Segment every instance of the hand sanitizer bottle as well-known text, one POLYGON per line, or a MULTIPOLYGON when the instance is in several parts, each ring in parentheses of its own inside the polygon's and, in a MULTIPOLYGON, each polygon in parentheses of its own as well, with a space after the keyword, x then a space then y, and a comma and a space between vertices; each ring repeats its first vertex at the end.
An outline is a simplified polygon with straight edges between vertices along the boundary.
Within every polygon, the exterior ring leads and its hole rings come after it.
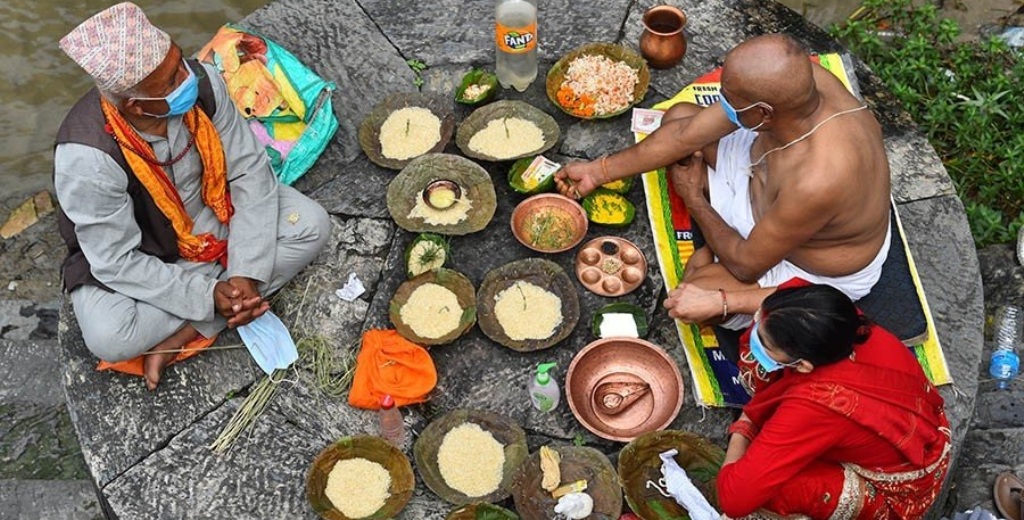
POLYGON ((557 365, 554 363, 542 363, 537 366, 535 377, 532 378, 529 384, 529 394, 533 406, 542 412, 548 412, 554 409, 558 406, 560 399, 560 390, 556 381, 548 372, 557 365))

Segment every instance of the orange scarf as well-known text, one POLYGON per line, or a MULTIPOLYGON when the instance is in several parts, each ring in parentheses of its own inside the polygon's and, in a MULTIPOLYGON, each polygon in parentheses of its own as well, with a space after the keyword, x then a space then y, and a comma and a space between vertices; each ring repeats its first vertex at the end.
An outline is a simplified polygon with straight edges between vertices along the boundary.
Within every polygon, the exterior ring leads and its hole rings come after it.
MULTIPOLYGON (((218 239, 212 233, 192 234, 194 223, 185 208, 177 190, 161 166, 151 163, 140 157, 136 151, 149 154, 150 158, 156 158, 152 148, 123 117, 113 104, 101 97, 101 104, 107 123, 107 131, 113 135, 131 169, 153 199, 159 209, 170 221, 176 234, 180 257, 191 261, 204 262, 218 261, 227 267, 227 241, 218 239)), ((211 208, 220 222, 226 224, 233 213, 233 208, 227 188, 227 179, 224 153, 219 135, 206 113, 196 106, 184 115, 184 122, 195 137, 195 145, 203 163, 202 196, 205 204, 211 208)), ((131 359, 114 363, 100 361, 96 370, 111 370, 143 377, 144 355, 131 359)), ((217 337, 207 338, 200 335, 183 347, 184 352, 178 353, 171 363, 181 361, 196 354, 213 343, 217 337)))
MULTIPOLYGON (((161 166, 146 161, 137 154, 148 152, 150 157, 155 157, 152 147, 138 134, 109 101, 101 98, 102 107, 109 129, 120 147, 128 164, 163 214, 170 220, 176 235, 180 256, 187 260, 201 262, 219 261, 226 266, 227 242, 216 238, 212 233, 192 234, 194 223, 186 211, 177 190, 161 166)), ((220 222, 226 224, 234 213, 227 187, 225 159, 220 138, 209 117, 197 105, 184 115, 184 123, 194 134, 196 147, 203 165, 202 196, 206 205, 212 209, 220 222)))

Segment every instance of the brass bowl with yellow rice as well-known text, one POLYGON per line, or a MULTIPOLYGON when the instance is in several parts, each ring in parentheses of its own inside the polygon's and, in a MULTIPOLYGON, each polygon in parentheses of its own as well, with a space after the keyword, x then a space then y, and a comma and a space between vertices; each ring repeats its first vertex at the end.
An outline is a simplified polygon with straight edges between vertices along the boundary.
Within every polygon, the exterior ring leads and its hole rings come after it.
POLYGON ((392 180, 388 187, 386 199, 389 212, 392 218, 399 227, 416 233, 429 232, 447 235, 462 235, 483 230, 491 220, 498 205, 493 182, 487 171, 469 159, 452 154, 432 153, 414 159, 392 180), (428 186, 440 179, 451 181, 459 186, 461 196, 452 207, 440 211, 429 207, 424 201, 423 195, 428 186))
POLYGON ((415 485, 415 479, 409 459, 400 451, 382 438, 371 436, 344 437, 321 451, 314 460, 307 476, 306 495, 314 511, 324 520, 386 520, 394 517, 405 507, 412 495, 415 485), (357 489, 351 485, 341 484, 344 488, 330 489, 338 484, 332 483, 331 472, 340 461, 366 461, 381 466, 386 470, 389 478, 386 495, 382 505, 370 514, 356 517, 345 516, 328 495, 351 495, 344 497, 351 501, 372 500, 370 496, 378 494, 381 490, 374 489, 374 476, 344 475, 366 489, 357 489))
POLYGON ((483 503, 499 502, 511 495, 512 475, 528 455, 525 433, 511 418, 480 410, 458 409, 445 414, 431 422, 418 437, 414 446, 414 453, 417 469, 425 484, 436 494, 446 501, 459 505, 476 502, 483 503), (472 429, 456 439, 448 437, 463 433, 460 429, 472 429))

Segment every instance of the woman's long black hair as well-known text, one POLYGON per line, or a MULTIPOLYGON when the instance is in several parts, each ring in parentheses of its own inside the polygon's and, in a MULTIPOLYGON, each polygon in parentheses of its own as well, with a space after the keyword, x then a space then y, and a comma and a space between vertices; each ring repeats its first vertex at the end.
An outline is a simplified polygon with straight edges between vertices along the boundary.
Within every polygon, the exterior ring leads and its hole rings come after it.
POLYGON ((769 338, 770 343, 795 359, 803 359, 817 366, 833 363, 849 356, 855 345, 865 342, 870 333, 868 320, 859 313, 851 300, 839 290, 827 285, 812 285, 781 289, 766 298, 761 307, 761 332, 769 338))

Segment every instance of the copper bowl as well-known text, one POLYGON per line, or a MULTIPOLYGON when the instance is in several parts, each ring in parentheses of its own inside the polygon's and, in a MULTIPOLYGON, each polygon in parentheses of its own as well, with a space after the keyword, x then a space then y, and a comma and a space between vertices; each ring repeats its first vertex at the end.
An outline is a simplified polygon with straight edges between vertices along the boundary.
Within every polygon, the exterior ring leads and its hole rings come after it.
POLYGON ((511 226, 513 234, 520 243, 532 250, 544 253, 556 253, 566 251, 578 245, 587 233, 588 221, 585 211, 576 201, 562 195, 551 193, 543 193, 531 197, 521 202, 514 210, 511 217, 511 226))
POLYGON ((675 419, 682 406, 684 394, 682 378, 675 361, 661 348, 642 339, 616 337, 598 340, 584 347, 574 358, 569 367, 566 378, 566 390, 567 400, 574 415, 588 430, 601 437, 616 441, 627 442, 644 433, 664 429, 675 419), (594 394, 598 387, 607 383, 646 383, 651 389, 616 415, 604 413, 594 405, 594 394))

